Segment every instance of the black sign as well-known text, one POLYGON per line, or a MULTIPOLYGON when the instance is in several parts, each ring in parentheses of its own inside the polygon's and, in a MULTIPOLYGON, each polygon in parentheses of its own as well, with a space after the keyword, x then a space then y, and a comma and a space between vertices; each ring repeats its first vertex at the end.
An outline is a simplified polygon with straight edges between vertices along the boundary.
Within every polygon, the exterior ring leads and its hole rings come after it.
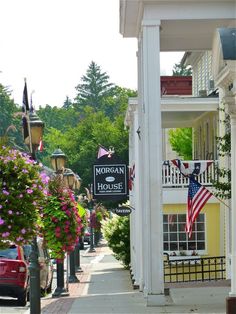
POLYGON ((120 216, 128 216, 132 211, 130 207, 122 206, 124 207, 119 207, 113 210, 114 213, 120 216))
POLYGON ((113 155, 111 157, 105 156, 98 159, 93 166, 93 194, 95 199, 106 200, 122 200, 127 198, 128 190, 127 181, 128 183, 128 176, 127 165, 121 161, 113 155))

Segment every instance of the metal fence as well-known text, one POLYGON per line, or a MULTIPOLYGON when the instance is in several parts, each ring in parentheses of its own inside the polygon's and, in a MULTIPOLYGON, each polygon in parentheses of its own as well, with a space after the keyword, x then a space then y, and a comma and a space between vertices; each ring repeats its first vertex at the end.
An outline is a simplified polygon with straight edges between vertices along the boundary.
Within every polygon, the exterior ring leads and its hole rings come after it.
POLYGON ((203 281, 224 280, 226 277, 225 256, 216 256, 218 257, 195 258, 181 259, 175 260, 171 260, 170 261, 168 257, 164 262, 164 283, 177 282, 184 282, 203 281))

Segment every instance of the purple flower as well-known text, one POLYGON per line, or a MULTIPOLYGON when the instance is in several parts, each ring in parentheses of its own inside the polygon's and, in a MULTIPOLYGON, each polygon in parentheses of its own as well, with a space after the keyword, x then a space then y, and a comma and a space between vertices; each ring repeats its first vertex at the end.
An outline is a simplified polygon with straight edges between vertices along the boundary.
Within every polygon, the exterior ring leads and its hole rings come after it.
POLYGON ((4 223, 4 221, 1 217, 0 219, 0 225, 3 225, 4 223))
POLYGON ((4 206, 0 205, 0 209, 4 206))
POLYGON ((23 228, 21 231, 22 234, 25 234, 26 232, 27 231, 23 228))
POLYGON ((19 194, 21 195, 18 195, 18 198, 23 198, 23 194, 19 194))
POLYGON ((3 194, 8 195, 9 195, 9 192, 7 190, 3 189, 2 192, 3 194))
POLYGON ((13 214, 13 211, 12 210, 8 210, 8 214, 11 215, 13 214))
POLYGON ((6 232, 2 233, 2 235, 3 239, 5 237, 7 237, 11 234, 9 232, 6 232))
POLYGON ((24 173, 28 173, 28 170, 26 169, 22 169, 23 174, 24 173))
POLYGON ((29 194, 32 194, 33 192, 33 190, 32 189, 28 189, 25 191, 29 194))

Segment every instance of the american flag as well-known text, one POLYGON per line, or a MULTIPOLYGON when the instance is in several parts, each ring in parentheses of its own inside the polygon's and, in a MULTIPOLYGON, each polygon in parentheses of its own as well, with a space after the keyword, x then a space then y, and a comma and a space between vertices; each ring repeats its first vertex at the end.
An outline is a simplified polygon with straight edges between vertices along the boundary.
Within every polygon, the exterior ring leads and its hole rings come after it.
POLYGON ((188 192, 187 210, 186 225, 186 231, 189 235, 189 238, 191 238, 193 225, 199 213, 209 199, 213 194, 207 189, 199 183, 192 177, 190 177, 190 182, 188 192))

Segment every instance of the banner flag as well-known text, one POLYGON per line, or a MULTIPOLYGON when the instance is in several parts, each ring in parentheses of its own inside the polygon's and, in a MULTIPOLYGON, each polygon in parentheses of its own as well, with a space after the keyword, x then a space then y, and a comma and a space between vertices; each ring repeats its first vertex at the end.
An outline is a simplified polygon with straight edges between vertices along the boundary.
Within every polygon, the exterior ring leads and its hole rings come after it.
POLYGON ((98 159, 105 155, 109 155, 109 151, 107 149, 100 145, 99 148, 97 156, 97 160, 98 159))

